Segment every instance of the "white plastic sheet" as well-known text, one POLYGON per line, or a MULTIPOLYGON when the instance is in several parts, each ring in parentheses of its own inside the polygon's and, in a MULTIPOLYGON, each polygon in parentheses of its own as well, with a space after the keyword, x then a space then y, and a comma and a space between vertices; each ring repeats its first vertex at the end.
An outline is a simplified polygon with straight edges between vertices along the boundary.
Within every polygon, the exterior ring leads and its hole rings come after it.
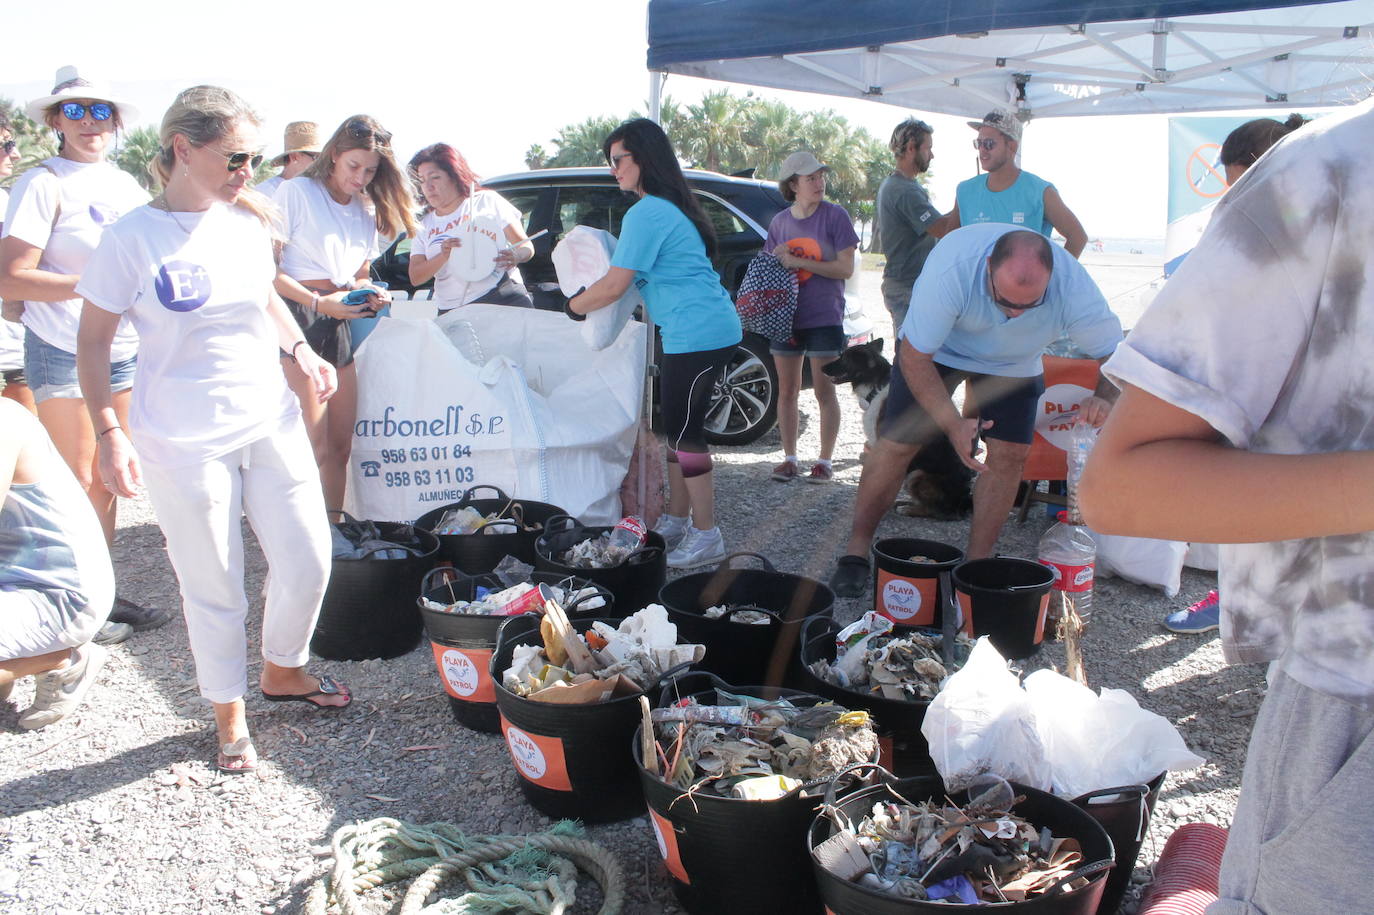
POLYGON ((1169 597, 1176 596, 1180 589, 1181 573, 1188 544, 1183 542, 1103 534, 1091 532, 1096 544, 1096 574, 1107 577, 1117 576, 1138 584, 1160 589, 1169 597))
POLYGON ((637 321, 626 326, 610 347, 598 352, 588 348, 575 324, 558 313, 493 305, 469 305, 449 312, 434 323, 384 318, 357 355, 358 406, 349 468, 347 510, 358 518, 407 521, 459 499, 466 488, 480 483, 498 486, 509 495, 554 504, 590 525, 612 524, 620 516, 619 489, 633 449, 642 401, 645 327, 637 321))
MULTIPOLYGON (((551 254, 561 291, 568 297, 600 280, 610 268, 610 258, 615 249, 617 238, 604 230, 580 225, 570 230, 557 244, 551 254)), ((635 310, 643 301, 632 284, 622 297, 610 305, 592 312, 579 324, 584 342, 594 350, 604 349, 616 340, 635 310)))

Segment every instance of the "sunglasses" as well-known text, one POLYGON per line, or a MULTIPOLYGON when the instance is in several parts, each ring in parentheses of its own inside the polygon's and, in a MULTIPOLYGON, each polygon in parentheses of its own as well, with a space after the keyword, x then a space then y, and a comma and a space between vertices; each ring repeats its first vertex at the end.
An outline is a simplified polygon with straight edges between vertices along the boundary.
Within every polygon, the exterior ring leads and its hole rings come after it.
POLYGON ((359 140, 371 139, 379 146, 389 146, 392 134, 380 128, 373 128, 366 122, 360 119, 355 119, 346 123, 345 129, 349 136, 359 140))
POLYGON ((256 171, 263 161, 265 156, 261 153, 245 152, 226 153, 214 150, 227 160, 227 171, 234 172, 247 167, 252 171, 256 171))
POLYGON ((997 138, 979 138, 972 141, 974 148, 990 151, 995 148, 999 142, 997 138))
POLYGON ((989 271, 988 278, 992 293, 992 298, 997 305, 1003 308, 1016 311, 1027 311, 1043 305, 1048 291, 1048 285, 1035 302, 1028 304, 1014 303, 1002 298, 996 287, 991 271, 989 271))
POLYGON ((93 119, 99 121, 109 120, 113 116, 114 110, 112 105, 102 102, 95 102, 88 106, 73 102, 62 103, 61 112, 66 119, 73 121, 79 121, 85 118, 88 111, 93 119))
POLYGON ((618 155, 609 156, 609 160, 611 171, 613 172, 617 171, 621 160, 628 157, 632 158, 633 154, 630 152, 625 152, 618 155))
POLYGON ((0 155, 7 156, 13 155, 13 154, 17 147, 17 141, 10 139, 0 143, 0 155))

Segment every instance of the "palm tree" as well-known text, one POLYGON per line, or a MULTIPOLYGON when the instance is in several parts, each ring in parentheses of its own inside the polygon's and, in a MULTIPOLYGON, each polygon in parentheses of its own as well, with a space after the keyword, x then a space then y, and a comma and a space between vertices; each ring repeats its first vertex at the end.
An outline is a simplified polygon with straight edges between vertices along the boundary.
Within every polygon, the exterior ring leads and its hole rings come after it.
POLYGON ((144 189, 155 193, 159 186, 153 176, 151 168, 153 161, 160 151, 160 142, 157 130, 149 126, 143 126, 124 134, 115 152, 113 159, 114 164, 134 177, 144 189))
POLYGON ((621 123, 620 119, 604 116, 589 118, 583 122, 560 129, 558 137, 553 140, 559 151, 546 163, 550 167, 585 166, 603 165, 602 142, 621 123))
POLYGON ((687 117, 675 140, 678 154, 697 167, 717 172, 739 170, 747 165, 743 152, 743 124, 738 116, 742 106, 740 101, 725 89, 705 94, 699 104, 687 106, 687 117))
POLYGON ((20 155, 9 183, 12 184, 18 175, 42 161, 57 154, 57 143, 51 132, 46 127, 35 122, 25 115, 22 108, 8 98, 0 96, 0 113, 8 119, 12 136, 17 143, 17 149, 20 155))
POLYGON ((524 159, 527 168, 532 169, 539 169, 545 167, 548 156, 543 146, 537 143, 533 143, 527 150, 524 159))

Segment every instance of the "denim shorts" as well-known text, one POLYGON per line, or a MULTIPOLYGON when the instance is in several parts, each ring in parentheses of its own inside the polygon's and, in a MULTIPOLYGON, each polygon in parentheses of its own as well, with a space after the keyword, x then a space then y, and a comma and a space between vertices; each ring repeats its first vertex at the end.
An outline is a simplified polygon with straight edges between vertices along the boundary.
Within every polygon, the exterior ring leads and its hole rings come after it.
MULTIPOLYGON (((83 399, 78 380, 75 355, 48 343, 26 327, 24 341, 24 370, 36 404, 51 399, 83 399)), ((135 355, 126 360, 111 363, 111 387, 113 394, 128 390, 133 387, 137 360, 135 355)))
POLYGON ((774 341, 770 347, 770 352, 777 355, 803 355, 813 357, 836 357, 846 348, 846 339, 842 324, 808 328, 794 329, 793 335, 789 340, 781 342, 774 341))

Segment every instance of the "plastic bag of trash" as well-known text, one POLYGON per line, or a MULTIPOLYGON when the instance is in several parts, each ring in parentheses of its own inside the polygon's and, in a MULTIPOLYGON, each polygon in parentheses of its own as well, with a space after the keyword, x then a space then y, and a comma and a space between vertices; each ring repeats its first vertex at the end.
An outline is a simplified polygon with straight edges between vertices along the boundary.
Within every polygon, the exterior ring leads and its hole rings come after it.
POLYGON ((978 639, 965 665, 947 680, 944 687, 931 703, 920 730, 929 743, 930 755, 949 790, 962 790, 980 775, 988 773, 1047 791, 1051 783, 1050 769, 1036 725, 1029 697, 987 637, 978 639))
MULTIPOLYGON (((616 244, 616 237, 603 230, 579 224, 569 231, 557 244, 551 254, 561 291, 569 298, 579 290, 590 286, 607 273, 616 244)), ((635 310, 643 302, 638 292, 632 285, 616 302, 588 314, 581 326, 583 340, 592 350, 603 350, 614 342, 635 310)))
POLYGON ((1174 725, 1158 714, 1142 709, 1130 694, 1120 689, 1102 689, 1099 694, 1051 670, 1040 670, 1028 676, 1024 684, 1051 773, 1052 792, 1067 799, 1109 787, 1146 784, 1165 770, 1191 769, 1205 762, 1189 750, 1174 725))

